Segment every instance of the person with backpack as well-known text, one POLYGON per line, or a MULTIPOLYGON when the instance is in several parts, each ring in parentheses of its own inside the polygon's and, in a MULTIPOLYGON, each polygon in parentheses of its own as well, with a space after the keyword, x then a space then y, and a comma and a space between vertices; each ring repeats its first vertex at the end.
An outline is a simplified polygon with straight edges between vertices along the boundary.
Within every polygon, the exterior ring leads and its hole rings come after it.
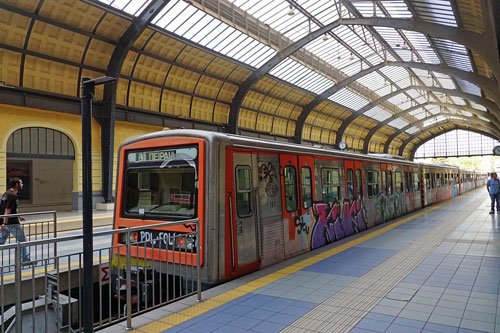
MULTIPOLYGON (((9 184, 9 188, 0 199, 0 215, 18 214, 18 198, 17 193, 23 188, 23 184, 20 178, 15 177, 10 180, 9 184)), ((0 226, 0 245, 5 244, 11 233, 15 237, 17 242, 26 242, 26 237, 24 231, 20 223, 25 221, 24 217, 18 216, 14 217, 3 217, 3 222, 0 226)), ((22 247, 22 256, 21 260, 24 262, 30 262, 30 257, 28 247, 22 247)))

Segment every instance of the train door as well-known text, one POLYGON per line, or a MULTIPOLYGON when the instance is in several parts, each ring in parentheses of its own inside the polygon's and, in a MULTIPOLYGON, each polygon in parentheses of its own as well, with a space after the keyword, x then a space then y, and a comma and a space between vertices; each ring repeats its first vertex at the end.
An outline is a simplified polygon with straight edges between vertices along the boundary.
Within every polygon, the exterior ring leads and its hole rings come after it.
POLYGON ((351 202, 355 200, 363 200, 363 182, 362 161, 344 160, 346 192, 345 197, 351 202))
POLYGON ((405 166, 403 167, 404 173, 404 179, 405 187, 404 185, 405 190, 404 192, 405 194, 406 212, 410 212, 414 210, 415 209, 414 198, 413 184, 412 175, 412 168, 409 166, 405 166))
POLYGON ((248 153, 233 153, 234 197, 235 203, 233 206, 234 212, 231 226, 232 232, 233 246, 232 250, 233 256, 233 269, 238 275, 244 272, 248 267, 257 265, 259 260, 259 242, 257 228, 257 206, 255 193, 257 186, 257 181, 258 177, 257 170, 257 158, 256 154, 248 153))
POLYGON ((307 237, 307 229, 302 231, 300 208, 298 197, 299 197, 298 183, 298 159, 297 155, 285 154, 280 154, 280 160, 282 195, 282 212, 284 227, 285 253, 286 256, 299 252, 306 247, 308 242, 307 237))
POLYGON ((269 266, 284 259, 284 235, 283 230, 282 207, 279 154, 273 154, 265 153, 257 155, 258 167, 258 190, 257 195, 259 224, 261 247, 260 260, 261 258, 261 267, 269 266))

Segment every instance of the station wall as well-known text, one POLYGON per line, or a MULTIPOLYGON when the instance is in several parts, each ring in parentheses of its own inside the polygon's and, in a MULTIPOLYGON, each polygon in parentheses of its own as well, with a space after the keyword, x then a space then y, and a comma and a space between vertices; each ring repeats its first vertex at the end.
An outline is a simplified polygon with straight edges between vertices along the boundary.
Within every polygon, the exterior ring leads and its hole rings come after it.
MULTIPOLYGON (((0 104, 0 154, 0 195, 7 188, 7 143, 10 136, 18 129, 29 127, 49 128, 63 133, 69 137, 73 144, 75 152, 75 160, 65 161, 65 165, 33 158, 32 167, 38 169, 32 173, 41 181, 31 183, 33 197, 31 204, 38 202, 36 210, 50 209, 57 206, 53 204, 43 206, 44 199, 38 197, 44 194, 56 191, 54 195, 62 204, 59 208, 63 207, 75 209, 81 209, 82 185, 82 144, 81 117, 77 115, 9 105, 0 104), (67 198, 61 193, 67 191, 68 186, 59 186, 48 178, 47 169, 51 169, 54 178, 58 178, 58 171, 66 170, 69 165, 71 169, 71 206, 67 202, 67 198)), ((92 179, 95 203, 102 202, 101 145, 100 127, 95 118, 92 123, 92 179)), ((114 171, 116 171, 117 161, 117 151, 122 142, 133 137, 163 129, 163 126, 157 126, 145 125, 127 122, 116 122, 115 128, 114 157, 114 171)), ((113 179, 113 188, 115 188, 115 179, 113 179)))

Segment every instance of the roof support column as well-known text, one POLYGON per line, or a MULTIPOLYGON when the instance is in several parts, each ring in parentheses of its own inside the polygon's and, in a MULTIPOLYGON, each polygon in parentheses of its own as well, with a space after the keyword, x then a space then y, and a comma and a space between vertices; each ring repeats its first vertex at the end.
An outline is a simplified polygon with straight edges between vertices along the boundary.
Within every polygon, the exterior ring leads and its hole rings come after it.
MULTIPOLYGON (((102 114, 96 118, 101 127, 101 155, 102 177, 102 195, 105 203, 110 203, 114 201, 112 192, 113 178, 114 144, 116 104, 116 91, 117 83, 106 85, 104 89, 104 104, 102 114)), ((158 13, 168 4, 169 0, 153 0, 141 13, 140 15, 134 18, 128 28, 121 37, 117 44, 111 57, 106 72, 107 76, 118 78, 120 74, 123 63, 130 49, 136 41, 158 13)))

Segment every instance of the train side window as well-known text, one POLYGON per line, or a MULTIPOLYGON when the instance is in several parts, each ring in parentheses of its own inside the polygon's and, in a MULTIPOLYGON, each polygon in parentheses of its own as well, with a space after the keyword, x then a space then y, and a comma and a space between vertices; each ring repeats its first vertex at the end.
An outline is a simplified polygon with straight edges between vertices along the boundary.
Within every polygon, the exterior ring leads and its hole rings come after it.
POLYGON ((444 176, 444 184, 447 185, 448 185, 448 173, 445 173, 444 176))
POLYGON ((388 173, 384 170, 383 172, 382 170, 382 189, 383 191, 387 191, 387 186, 386 182, 387 180, 386 173, 388 173))
POLYGON ((297 202, 296 171, 295 167, 291 166, 286 166, 284 169, 284 180, 285 202, 285 207, 287 211, 291 212, 297 210, 297 202))
POLYGON ((353 173, 353 169, 350 168, 346 170, 347 185, 348 199, 353 201, 354 197, 354 186, 353 173))
POLYGON ((308 209, 308 208, 312 207, 312 190, 311 169, 308 167, 302 167, 301 170, 301 177, 302 199, 302 204, 304 209, 308 209))
POLYGON ((435 188, 435 187, 436 183, 435 185, 436 178, 435 173, 431 173, 431 187, 434 188, 435 188))
POLYGON ((406 193, 412 192, 411 185, 411 173, 407 171, 404 172, 405 189, 406 193))
POLYGON ((252 215, 251 198, 252 188, 251 167, 242 165, 236 167, 236 203, 237 213, 239 217, 247 217, 252 215))
POLYGON ((358 199, 362 199, 363 195, 362 194, 362 188, 363 190, 362 183, 362 173, 360 169, 356 169, 356 194, 358 199))
POLYGON ((415 191, 419 191, 420 189, 420 183, 419 174, 417 173, 413 173, 413 190, 415 191))
POLYGON ((390 195, 393 193, 392 175, 392 171, 387 171, 387 194, 390 195))
POLYGON ((436 187, 439 188, 441 187, 441 182, 440 175, 438 172, 436 175, 436 187))
POLYGON ((379 182, 378 171, 368 170, 367 173, 368 196, 368 198, 373 198, 377 196, 379 192, 379 182))
POLYGON ((427 190, 430 190, 432 186, 432 178, 430 173, 426 173, 425 176, 425 185, 427 190))
POLYGON ((401 171, 396 171, 395 174, 395 184, 396 190, 398 193, 402 193, 403 191, 403 175, 401 171))
POLYGON ((340 186, 340 178, 338 169, 322 169, 322 197, 324 202, 336 202, 339 200, 340 186))

